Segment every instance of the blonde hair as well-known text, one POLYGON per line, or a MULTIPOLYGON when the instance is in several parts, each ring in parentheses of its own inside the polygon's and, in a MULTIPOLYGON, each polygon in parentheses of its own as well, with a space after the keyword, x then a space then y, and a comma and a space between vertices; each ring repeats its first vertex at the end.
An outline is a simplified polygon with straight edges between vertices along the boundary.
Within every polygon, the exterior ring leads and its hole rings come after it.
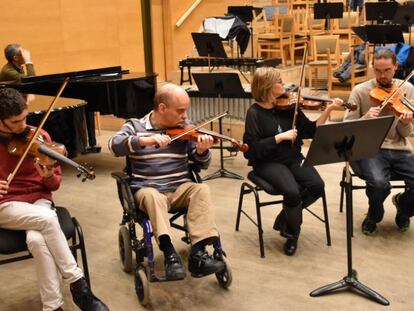
POLYGON ((272 67, 261 67, 256 70, 254 74, 253 80, 251 86, 251 90, 252 96, 256 102, 262 103, 267 102, 271 100, 270 96, 270 92, 273 86, 280 78, 280 71, 272 67))

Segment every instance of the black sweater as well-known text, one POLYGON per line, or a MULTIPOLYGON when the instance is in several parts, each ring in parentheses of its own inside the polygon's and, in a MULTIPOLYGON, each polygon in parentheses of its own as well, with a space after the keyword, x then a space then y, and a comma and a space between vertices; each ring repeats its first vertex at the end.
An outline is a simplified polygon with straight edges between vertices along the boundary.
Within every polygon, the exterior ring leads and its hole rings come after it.
POLYGON ((254 103, 247 111, 245 125, 244 142, 248 144, 249 150, 244 154, 248 161, 249 166, 254 166, 264 162, 270 161, 284 163, 290 162, 293 158, 297 158, 301 157, 301 151, 302 139, 311 138, 314 136, 316 129, 316 122, 309 120, 300 109, 298 112, 297 122, 298 136, 293 144, 289 141, 283 141, 276 145, 274 135, 290 130, 292 127, 294 109, 287 110, 266 109, 254 103))

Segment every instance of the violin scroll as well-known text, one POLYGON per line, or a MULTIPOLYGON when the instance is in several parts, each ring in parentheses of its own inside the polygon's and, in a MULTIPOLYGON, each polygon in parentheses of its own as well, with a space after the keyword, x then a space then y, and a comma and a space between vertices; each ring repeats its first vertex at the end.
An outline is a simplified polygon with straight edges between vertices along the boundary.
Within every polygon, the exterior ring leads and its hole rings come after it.
POLYGON ((81 181, 85 183, 86 179, 90 180, 94 180, 96 176, 94 172, 92 167, 87 168, 81 165, 79 165, 76 167, 78 171, 77 177, 79 178, 82 177, 81 181))

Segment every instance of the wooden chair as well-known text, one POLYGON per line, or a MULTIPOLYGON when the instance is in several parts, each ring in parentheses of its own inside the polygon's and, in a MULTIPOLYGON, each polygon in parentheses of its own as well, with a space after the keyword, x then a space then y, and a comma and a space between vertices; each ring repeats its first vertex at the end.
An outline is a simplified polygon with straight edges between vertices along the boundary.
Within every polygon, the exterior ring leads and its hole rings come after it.
POLYGON ((289 13, 284 15, 275 15, 273 19, 273 31, 266 33, 258 34, 257 43, 257 56, 261 57, 263 53, 275 53, 279 54, 282 60, 282 63, 285 67, 287 64, 287 58, 286 53, 287 51, 291 57, 292 53, 292 38, 294 26, 293 17, 289 13), (279 19, 280 21, 280 30, 279 27, 279 19))
POLYGON ((307 29, 310 45, 310 58, 312 59, 314 58, 313 53, 313 38, 314 36, 323 35, 327 33, 326 29, 325 28, 325 20, 323 19, 315 19, 314 16, 313 11, 313 7, 309 7, 307 13, 307 29))
POLYGON ((367 81, 369 78, 369 47, 370 46, 366 45, 365 52, 365 66, 356 66, 354 48, 351 48, 350 57, 350 70, 351 76, 349 80, 341 82, 338 78, 334 77, 334 68, 331 63, 331 61, 328 57, 328 97, 333 97, 333 93, 345 95, 342 97, 347 97, 355 86, 360 83, 367 81))
POLYGON ((352 46, 356 44, 355 39, 356 36, 354 34, 351 27, 359 26, 359 12, 351 12, 347 11, 349 12, 344 13, 343 18, 334 20, 332 26, 331 34, 335 34, 339 35, 340 47, 342 42, 346 49, 340 49, 348 53, 350 52, 352 46))
POLYGON ((319 36, 313 36, 313 42, 312 46, 313 50, 313 60, 308 63, 308 75, 309 87, 311 90, 312 86, 313 79, 320 79, 319 74, 321 70, 328 71, 328 66, 333 66, 335 67, 339 65, 339 35, 321 35, 319 36))
POLYGON ((299 50, 305 51, 305 47, 309 40, 308 22, 307 21, 308 15, 308 11, 304 8, 298 8, 300 9, 293 10, 292 13, 295 25, 293 34, 292 39, 292 65, 296 65, 296 51, 299 50))

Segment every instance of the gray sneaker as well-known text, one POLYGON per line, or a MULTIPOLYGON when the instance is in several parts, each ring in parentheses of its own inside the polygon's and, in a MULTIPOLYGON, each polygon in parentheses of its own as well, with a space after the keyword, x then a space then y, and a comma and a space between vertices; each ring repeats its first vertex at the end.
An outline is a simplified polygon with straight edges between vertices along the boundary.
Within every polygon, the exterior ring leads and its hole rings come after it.
POLYGON ((377 230, 377 227, 376 222, 372 221, 367 215, 363 221, 361 226, 362 232, 362 233, 366 235, 370 235, 374 234, 377 230))

